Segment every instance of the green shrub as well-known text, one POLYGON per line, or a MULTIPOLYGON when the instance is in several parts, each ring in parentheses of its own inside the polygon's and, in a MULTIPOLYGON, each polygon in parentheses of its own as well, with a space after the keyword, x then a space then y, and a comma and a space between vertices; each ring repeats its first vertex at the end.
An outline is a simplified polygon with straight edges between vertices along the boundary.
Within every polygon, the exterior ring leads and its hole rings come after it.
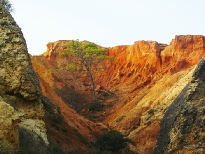
POLYGON ((130 140, 125 138, 124 135, 123 135, 119 132, 115 130, 111 130, 111 131, 105 133, 97 139, 96 144, 96 146, 99 150, 104 151, 109 151, 115 153, 119 153, 121 149, 123 149, 127 146, 127 142, 130 142, 130 140))
POLYGON ((0 3, 10 12, 14 11, 13 10, 12 5, 9 1, 10 0, 0 0, 0 3))
POLYGON ((89 111, 101 111, 103 108, 103 104, 100 102, 95 101, 91 103, 90 102, 89 111))

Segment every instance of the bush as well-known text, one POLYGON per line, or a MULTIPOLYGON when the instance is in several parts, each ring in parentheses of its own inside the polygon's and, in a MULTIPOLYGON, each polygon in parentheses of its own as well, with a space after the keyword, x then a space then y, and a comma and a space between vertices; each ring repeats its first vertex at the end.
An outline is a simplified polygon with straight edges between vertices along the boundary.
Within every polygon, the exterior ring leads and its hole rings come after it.
POLYGON ((48 150, 48 153, 53 154, 64 154, 65 152, 64 151, 58 144, 54 143, 50 143, 48 150))
POLYGON ((107 132, 98 138, 96 142, 96 146, 99 150, 104 151, 109 151, 115 153, 119 153, 121 149, 125 148, 127 146, 127 142, 130 142, 130 140, 125 138, 124 135, 123 135, 119 132, 115 130, 110 130, 112 131, 107 132))
POLYGON ((91 103, 90 102, 89 111, 101 111, 103 108, 103 104, 100 102, 95 101, 91 103))
POLYGON ((12 5, 9 1, 10 0, 0 0, 0 3, 10 12, 14 11, 13 10, 12 5))

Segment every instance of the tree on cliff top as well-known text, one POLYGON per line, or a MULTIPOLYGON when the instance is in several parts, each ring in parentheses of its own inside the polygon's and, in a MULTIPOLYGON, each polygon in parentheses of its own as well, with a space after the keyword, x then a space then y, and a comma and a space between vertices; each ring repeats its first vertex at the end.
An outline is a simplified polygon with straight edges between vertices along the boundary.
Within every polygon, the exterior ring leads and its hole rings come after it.
POLYGON ((98 102, 95 87, 96 89, 96 79, 94 76, 95 73, 99 71, 101 71, 101 66, 103 65, 98 65, 107 59, 108 60, 112 59, 113 57, 107 55, 107 51, 104 48, 100 47, 94 43, 86 41, 81 42, 78 40, 73 40, 68 42, 66 52, 64 52, 64 54, 68 54, 68 56, 72 58, 70 58, 66 67, 69 70, 75 72, 79 75, 89 78, 92 91, 92 95, 93 99, 94 102, 98 102))
POLYGON ((12 5, 9 1, 10 0, 0 0, 0 3, 10 12, 14 11, 13 10, 12 5))

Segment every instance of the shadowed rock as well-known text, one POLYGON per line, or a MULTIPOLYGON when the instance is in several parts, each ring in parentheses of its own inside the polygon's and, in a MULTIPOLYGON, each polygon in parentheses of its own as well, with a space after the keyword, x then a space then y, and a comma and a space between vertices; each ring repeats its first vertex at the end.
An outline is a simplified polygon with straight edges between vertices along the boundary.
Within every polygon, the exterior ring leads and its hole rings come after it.
POLYGON ((205 113, 205 59, 202 59, 195 70, 192 81, 186 86, 180 94, 170 106, 166 111, 160 126, 160 131, 158 136, 156 145, 154 149, 154 154, 173 153, 205 153, 205 113))
MULTIPOLYGON (((45 125, 43 118, 44 116, 43 105, 41 101, 41 89, 36 75, 34 72, 29 55, 27 49, 26 42, 20 29, 8 11, 0 4, 0 110, 0 140, 2 145, 6 144, 15 149, 24 149, 24 143, 31 145, 33 149, 38 149, 40 144, 42 151, 45 151, 48 143, 45 125)), ((0 152, 11 152, 12 149, 7 149, 3 151, 0 147, 0 152)), ((31 146, 28 146, 28 149, 31 148, 31 146)))

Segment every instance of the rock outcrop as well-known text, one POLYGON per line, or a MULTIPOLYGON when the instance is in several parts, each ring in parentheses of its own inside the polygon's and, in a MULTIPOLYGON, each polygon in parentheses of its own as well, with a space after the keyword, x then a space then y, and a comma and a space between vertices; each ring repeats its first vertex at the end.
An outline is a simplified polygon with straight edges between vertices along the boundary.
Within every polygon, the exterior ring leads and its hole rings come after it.
POLYGON ((104 96, 99 91, 98 96, 103 102, 104 107, 102 111, 98 112, 90 112, 88 108, 91 98, 89 96, 90 90, 84 79, 75 80, 71 80, 71 73, 62 70, 57 67, 68 62, 67 57, 60 57, 61 53, 66 49, 66 45, 69 40, 60 40, 56 42, 51 42, 47 44, 48 50, 43 54, 39 56, 31 56, 31 60, 27 51, 26 42, 20 29, 8 11, 0 4, 0 152, 11 153, 19 152, 28 153, 64 153, 72 153, 81 150, 87 151, 90 147, 90 141, 95 141, 97 137, 107 130, 112 129, 117 130, 133 141, 129 146, 134 153, 140 153, 147 154, 153 152, 154 154, 173 153, 205 153, 205 95, 205 59, 202 59, 196 68, 198 61, 205 56, 205 37, 201 35, 182 35, 176 36, 169 45, 164 44, 153 41, 138 41, 131 45, 107 48, 109 55, 115 57, 114 61, 105 63, 110 69, 105 69, 97 74, 98 81, 96 84, 98 89, 103 89, 110 96, 104 96))
POLYGON ((205 95, 204 97, 205 91, 205 59, 202 59, 195 70, 192 79, 174 101, 168 108, 165 113, 160 125, 160 129, 155 148, 153 154, 165 153, 173 153, 171 154, 178 153, 182 154, 193 153, 205 153, 205 95))
MULTIPOLYGON (((54 144, 60 147, 63 145, 64 149, 69 152, 69 150, 87 150, 88 146, 87 144, 91 141, 95 141, 98 136, 109 129, 101 123, 95 123, 78 114, 76 111, 71 108, 69 104, 71 100, 68 93, 73 92, 71 93, 75 94, 73 89, 68 88, 64 93, 56 93, 58 87, 60 92, 63 87, 67 86, 69 87, 71 83, 70 80, 63 79, 62 76, 70 75, 62 71, 60 76, 56 75, 52 70, 55 70, 55 61, 50 62, 43 56, 32 56, 31 58, 35 70, 38 75, 43 94, 53 102, 53 105, 46 99, 48 101, 43 101, 45 105, 46 113, 46 122, 48 133, 48 138, 51 139, 54 144), (52 106, 58 106, 58 110, 54 111, 52 106), (67 99, 67 101, 64 100, 63 97, 67 99), (58 131, 59 130, 56 134, 56 127, 58 131)), ((83 108, 83 103, 74 102, 83 108)))
MULTIPOLYGON (((133 141, 130 147, 135 153, 152 153, 160 127, 160 123, 166 110, 188 83, 192 80, 192 76, 196 65, 205 55, 205 47, 204 36, 200 35, 179 35, 174 38, 169 45, 163 44, 153 41, 136 41, 133 45, 123 46, 119 46, 108 48, 108 54, 115 57, 114 62, 109 64, 109 69, 105 70, 97 75, 98 79, 102 79, 102 82, 98 82, 97 86, 101 87, 114 93, 114 98, 104 101, 104 110, 99 113, 86 113, 85 99, 87 99, 89 94, 85 86, 79 80, 75 83, 71 80, 69 80, 70 74, 59 70, 58 74, 57 74, 44 70, 55 69, 61 63, 66 62, 66 58, 60 56, 60 53, 66 49, 67 40, 48 43, 48 49, 43 55, 32 58, 36 71, 41 79, 44 79, 56 95, 60 96, 64 102, 71 105, 75 109, 72 105, 81 106, 83 111, 79 110, 77 111, 93 121, 93 117, 97 117, 95 121, 101 122, 103 118, 103 123, 112 129, 118 130, 133 141), (71 99, 75 94, 79 98, 77 94, 85 94, 82 99, 71 99), (70 104, 73 100, 74 104, 70 104)), ((49 97, 53 97, 55 94, 49 94, 48 90, 43 88, 44 93, 49 97)), ((54 97, 52 101, 56 102, 54 97)))
POLYGON ((186 68, 189 66, 197 64, 202 57, 204 56, 205 52, 205 37, 201 35, 177 35, 171 42, 169 46, 166 48, 164 50, 161 54, 162 60, 162 67, 167 67, 167 66, 171 68, 169 72, 174 73, 186 68))
POLYGON ((38 79, 33 69, 29 55, 27 49, 26 42, 20 29, 8 11, 0 4, 0 152, 12 152, 13 149, 23 151, 39 151, 39 153, 45 153, 47 147, 49 143, 47 137, 45 124, 44 120, 44 112, 43 105, 41 99, 41 89, 39 84, 38 79))
POLYGON ((204 49, 204 36, 197 36, 189 35, 185 36, 177 36, 172 41, 169 46, 164 47, 164 50, 160 50, 160 45, 156 42, 155 48, 151 48, 152 44, 150 41, 145 43, 141 41, 132 46, 128 46, 111 48, 110 54, 116 55, 117 65, 113 70, 114 70, 111 86, 111 90, 118 94, 120 99, 114 107, 114 111, 104 120, 105 124, 114 129, 116 129, 125 134, 134 141, 134 148, 132 144, 131 147, 136 153, 151 153, 155 144, 156 138, 160 127, 159 124, 163 116, 165 111, 187 84, 191 81, 191 77, 195 66, 205 54, 204 49), (141 46, 133 50, 135 45, 141 46), (129 53, 135 53, 130 57, 129 53), (145 51, 149 53, 146 57, 145 51), (119 51, 119 55, 117 55, 117 51, 119 51), (131 75, 127 76, 131 71, 131 75))

